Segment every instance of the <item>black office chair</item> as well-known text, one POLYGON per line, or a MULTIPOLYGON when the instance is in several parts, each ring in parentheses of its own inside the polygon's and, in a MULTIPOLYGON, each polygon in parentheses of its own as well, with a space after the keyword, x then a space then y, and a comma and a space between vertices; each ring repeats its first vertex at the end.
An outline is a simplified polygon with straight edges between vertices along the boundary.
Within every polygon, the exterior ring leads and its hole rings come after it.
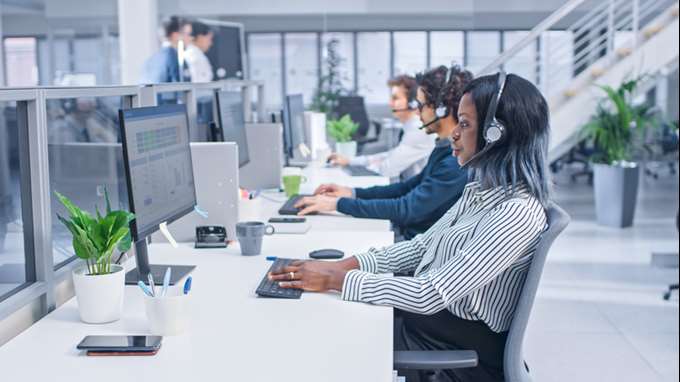
POLYGON ((378 138, 377 133, 369 134, 372 126, 368 116, 363 97, 359 96, 339 96, 337 104, 332 113, 338 118, 348 114, 354 122, 359 124, 359 128, 352 138, 356 141, 360 152, 362 146, 367 143, 377 142, 378 138))
MULTIPOLYGON (((669 300, 671 296, 673 291, 677 291, 680 290, 680 284, 676 283, 673 283, 669 285, 667 290, 665 291, 663 295, 663 299, 667 301, 669 300)), ((679 223, 680 217, 680 212, 679 210, 676 214, 676 229, 680 229, 679 223)))
MULTIPOLYGON (((552 202, 547 211, 548 229, 542 234, 520 296, 515 311, 506 342, 504 354, 504 373, 506 381, 519 382, 530 382, 531 380, 528 367, 524 361, 523 352, 523 341, 543 269, 550 247, 558 235, 563 231, 570 221, 569 214, 552 202)), ((395 369, 428 370, 446 370, 476 367, 478 363, 478 356, 476 352, 471 350, 456 350, 454 351, 395 351, 393 364, 395 369)))

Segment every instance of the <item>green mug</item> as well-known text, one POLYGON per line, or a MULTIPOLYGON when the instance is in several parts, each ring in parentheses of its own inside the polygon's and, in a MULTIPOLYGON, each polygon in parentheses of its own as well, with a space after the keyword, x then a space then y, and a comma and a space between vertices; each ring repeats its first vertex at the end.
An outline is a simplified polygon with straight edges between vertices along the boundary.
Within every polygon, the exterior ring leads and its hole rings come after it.
POLYGON ((287 197, 291 197, 300 194, 300 185, 307 181, 306 177, 299 175, 284 175, 282 178, 283 182, 284 190, 287 197))

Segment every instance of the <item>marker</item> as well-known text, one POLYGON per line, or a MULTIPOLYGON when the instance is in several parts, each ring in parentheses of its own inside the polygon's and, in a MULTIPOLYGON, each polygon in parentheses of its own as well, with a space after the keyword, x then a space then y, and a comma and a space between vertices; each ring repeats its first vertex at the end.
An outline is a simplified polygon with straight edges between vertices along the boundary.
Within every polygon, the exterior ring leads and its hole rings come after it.
POLYGON ((277 257, 275 256, 267 256, 266 259, 268 261, 276 261, 277 259, 277 257))
POLYGON ((185 282, 183 289, 183 294, 186 295, 188 294, 191 288, 192 282, 192 278, 190 275, 185 282))
POLYGON ((140 280, 139 282, 138 280, 138 285, 147 296, 152 297, 154 297, 150 289, 140 280))
POLYGON ((149 272, 147 275, 148 282, 153 296, 154 298, 156 295, 155 288, 155 284, 153 279, 153 275, 149 272))
POLYGON ((165 296, 168 288, 171 276, 171 267, 168 267, 164 275, 162 291, 161 292, 161 297, 165 296))

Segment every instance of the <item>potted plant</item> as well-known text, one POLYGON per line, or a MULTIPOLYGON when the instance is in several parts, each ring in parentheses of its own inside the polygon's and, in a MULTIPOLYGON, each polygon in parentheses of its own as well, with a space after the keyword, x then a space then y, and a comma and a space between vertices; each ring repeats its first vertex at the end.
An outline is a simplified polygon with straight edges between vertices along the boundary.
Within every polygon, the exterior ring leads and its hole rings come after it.
POLYGON ((636 87, 641 79, 637 78, 623 83, 618 89, 608 86, 599 86, 606 94, 606 98, 600 101, 595 114, 583 128, 582 135, 592 142, 596 152, 590 158, 593 163, 595 201, 597 222, 602 225, 624 228, 632 225, 635 211, 640 173, 637 161, 644 142, 647 128, 654 125, 654 117, 648 105, 635 105, 632 100, 636 87))
POLYGON ((325 47, 324 61, 325 65, 325 72, 319 79, 313 98, 311 108, 313 110, 325 114, 327 118, 331 118, 340 97, 349 93, 342 83, 347 80, 341 73, 340 69, 345 60, 338 52, 338 46, 341 42, 336 38, 332 38, 327 43, 325 47))
POLYGON ((352 121, 351 117, 347 114, 338 119, 332 119, 327 122, 327 129, 329 134, 335 141, 335 152, 347 158, 351 158, 356 156, 357 148, 357 142, 352 140, 352 136, 358 129, 359 125, 352 121))
POLYGON ((102 216, 97 208, 96 217, 74 205, 68 198, 55 191, 56 196, 64 206, 70 215, 68 219, 57 214, 58 219, 64 224, 71 233, 73 238, 72 244, 76 255, 86 262, 83 266, 73 271, 74 286, 81 320, 87 323, 104 323, 118 320, 121 316, 125 281, 124 267, 112 262, 115 249, 123 253, 130 249, 131 243, 129 224, 134 217, 132 213, 120 210, 112 211, 107 193, 105 191, 106 203, 106 215, 102 216))

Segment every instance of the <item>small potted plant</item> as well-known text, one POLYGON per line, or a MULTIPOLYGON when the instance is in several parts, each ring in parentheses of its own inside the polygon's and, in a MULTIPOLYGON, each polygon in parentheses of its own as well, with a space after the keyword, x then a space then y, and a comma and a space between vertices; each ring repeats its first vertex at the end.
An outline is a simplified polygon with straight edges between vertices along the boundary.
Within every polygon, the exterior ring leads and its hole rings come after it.
POLYGON ((351 139, 358 129, 359 125, 352 121, 351 117, 347 114, 338 119, 329 120, 327 124, 327 129, 329 134, 335 141, 335 152, 347 158, 351 158, 357 155, 357 143, 351 139))
POLYGON ((81 320, 87 323, 105 323, 115 321, 121 317, 125 282, 125 275, 124 268, 120 265, 113 263, 114 252, 118 250, 121 254, 129 250, 131 246, 129 223, 135 218, 132 213, 120 210, 112 211, 107 193, 105 193, 106 199, 106 215, 102 216, 97 208, 96 217, 74 205, 68 198, 55 191, 56 196, 64 206, 70 215, 68 219, 57 214, 58 219, 64 224, 71 233, 73 238, 72 244, 76 255, 85 261, 84 266, 73 271, 74 286, 81 320))
POLYGON ((598 86, 608 95, 598 104, 596 112, 582 130, 582 136, 592 142, 595 150, 590 159, 593 163, 596 217, 600 225, 624 228, 632 225, 635 211, 640 173, 637 161, 644 146, 644 141, 647 128, 655 126, 656 119, 649 105, 634 105, 632 99, 640 78, 624 82, 618 89, 607 86, 598 86))

